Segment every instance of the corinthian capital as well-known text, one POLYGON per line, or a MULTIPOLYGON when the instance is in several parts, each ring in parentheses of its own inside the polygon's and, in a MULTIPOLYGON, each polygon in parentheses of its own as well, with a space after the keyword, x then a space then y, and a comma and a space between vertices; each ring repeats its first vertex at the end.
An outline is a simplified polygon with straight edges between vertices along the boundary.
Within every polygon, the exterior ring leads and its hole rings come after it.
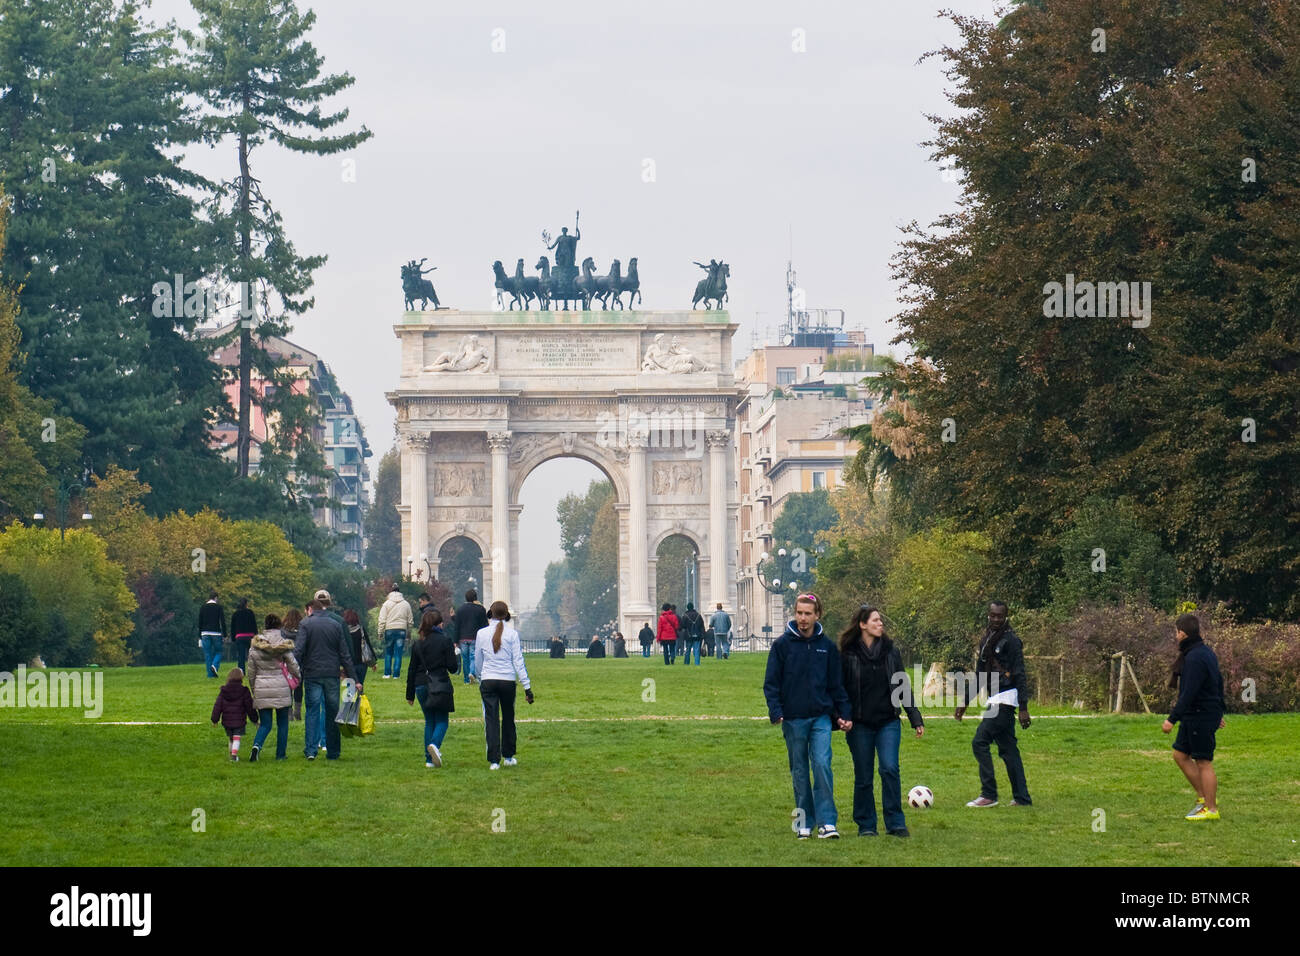
POLYGON ((509 450, 511 438, 511 432, 491 432, 487 433, 487 442, 490 448, 494 452, 505 452, 509 450))
POLYGON ((714 430, 706 432, 706 442, 710 448, 725 448, 730 446, 732 441, 732 433, 727 430, 714 430))
POLYGON ((405 443, 410 450, 418 454, 426 454, 430 451, 432 435, 427 432, 410 432, 404 435, 405 443))

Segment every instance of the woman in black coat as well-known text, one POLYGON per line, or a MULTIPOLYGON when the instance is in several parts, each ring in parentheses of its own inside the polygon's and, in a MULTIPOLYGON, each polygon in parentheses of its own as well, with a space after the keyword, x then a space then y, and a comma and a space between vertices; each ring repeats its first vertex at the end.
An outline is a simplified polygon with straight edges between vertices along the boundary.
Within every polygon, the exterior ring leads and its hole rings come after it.
POLYGON ((450 675, 459 672, 459 660, 455 645, 441 628, 442 616, 435 608, 424 611, 419 628, 419 638, 413 643, 409 659, 406 697, 410 706, 418 698, 425 717, 425 740, 426 768, 442 767, 441 746, 449 725, 449 714, 454 711, 454 695, 450 675))
POLYGON ((886 834, 901 837, 910 836, 902 809, 899 760, 901 733, 897 700, 901 701, 918 739, 925 732, 921 714, 912 704, 910 683, 904 687, 907 677, 898 648, 884 633, 884 622, 878 608, 863 604, 839 639, 844 687, 851 703, 852 727, 845 735, 853 759, 855 775, 853 815, 860 836, 875 836, 877 819, 873 788, 874 765, 878 756, 886 834))

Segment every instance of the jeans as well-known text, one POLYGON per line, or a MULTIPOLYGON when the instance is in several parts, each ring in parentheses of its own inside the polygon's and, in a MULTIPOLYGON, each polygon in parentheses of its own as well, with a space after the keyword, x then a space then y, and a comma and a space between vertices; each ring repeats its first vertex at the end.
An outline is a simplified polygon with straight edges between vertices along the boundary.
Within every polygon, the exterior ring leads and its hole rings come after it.
POLYGON ((480 681, 480 690, 483 706, 488 762, 500 764, 501 758, 514 758, 516 751, 516 731, 514 719, 516 692, 515 681, 493 680, 480 681))
POLYGON ((275 758, 280 759, 286 757, 290 708, 287 706, 279 708, 263 708, 259 710, 259 723, 254 745, 260 751, 270 733, 273 713, 274 713, 277 731, 276 750, 275 758))
POLYGON ((650 644, 642 644, 642 650, 643 658, 649 658, 651 655, 651 648, 650 644))
POLYGON ((1015 733, 1016 708, 1004 704, 994 705, 994 712, 980 721, 973 740, 972 748, 978 764, 982 796, 992 800, 997 800, 997 784, 990 752, 990 742, 996 743, 1008 774, 1013 796, 1017 803, 1027 805, 1031 803, 1027 788, 1027 783, 1015 733))
POLYGON ((831 766, 831 724, 829 714, 814 718, 784 719, 782 725, 788 752, 796 805, 803 817, 798 827, 810 829, 816 826, 837 824, 837 814, 834 802, 831 766), (810 786, 809 773, 810 760, 812 768, 812 778, 810 786))
POLYGON ((899 764, 899 750, 901 738, 901 726, 899 720, 895 719, 883 727, 874 730, 856 722, 846 734, 846 740, 853 760, 855 776, 853 806, 853 818, 860 831, 878 829, 873 786, 874 765, 878 757, 882 804, 886 831, 892 831, 906 828, 905 817, 902 809, 899 764))
POLYGON ((473 673, 475 642, 470 641, 460 642, 461 658, 461 667, 463 675, 463 684, 469 684, 473 673))
POLYGON ((688 666, 691 662, 692 653, 694 653, 696 666, 700 665, 701 640, 688 640, 685 645, 685 658, 684 663, 688 666))
POLYGON ((335 720, 340 706, 340 684, 337 677, 325 678, 308 678, 304 680, 306 707, 305 756, 314 756, 317 751, 317 744, 322 738, 322 721, 327 759, 336 759, 340 756, 341 744, 341 733, 335 720))
POLYGON ((236 666, 243 672, 246 668, 247 660, 252 638, 234 638, 232 641, 236 666))
POLYGON ((407 631, 400 629, 385 630, 384 671, 384 677, 400 677, 404 651, 404 644, 407 631))
POLYGON ((223 639, 221 635, 213 634, 209 635, 201 635, 205 660, 205 674, 210 677, 218 677, 221 663, 223 646, 223 639))
POLYGON ((730 643, 729 634, 720 634, 715 637, 716 645, 716 656, 724 659, 729 657, 730 647, 730 643))
POLYGON ((671 665, 674 661, 675 655, 675 643, 670 640, 661 642, 665 664, 671 665))
POLYGON ((424 751, 422 753, 423 759, 428 760, 428 746, 432 744, 440 749, 449 726, 449 713, 446 711, 430 709, 425 706, 427 691, 427 686, 417 686, 415 690, 416 697, 425 717, 424 751))

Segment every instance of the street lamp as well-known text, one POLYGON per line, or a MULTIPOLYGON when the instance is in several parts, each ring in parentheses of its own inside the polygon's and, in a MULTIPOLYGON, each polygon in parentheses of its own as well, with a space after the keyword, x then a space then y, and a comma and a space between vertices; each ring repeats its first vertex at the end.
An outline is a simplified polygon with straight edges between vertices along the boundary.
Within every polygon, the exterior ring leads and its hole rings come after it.
POLYGON ((427 570, 428 576, 427 580, 432 584, 434 577, 429 559, 427 553, 420 553, 420 559, 425 565, 427 570))
POLYGON ((407 566, 408 566, 407 575, 408 581, 412 576, 412 566, 415 560, 413 556, 408 556, 406 559, 407 566))
MULTIPOLYGON (((79 482, 70 482, 65 478, 60 480, 57 489, 53 484, 44 486, 43 491, 51 493, 55 499, 55 513, 60 532, 61 541, 65 539, 65 534, 68 521, 68 512, 73 497, 84 493, 84 486, 79 482)), ((45 516, 43 512, 36 512, 33 516, 33 521, 45 521, 45 516)), ((82 511, 81 520, 86 521, 92 520, 92 514, 88 511, 82 511)))

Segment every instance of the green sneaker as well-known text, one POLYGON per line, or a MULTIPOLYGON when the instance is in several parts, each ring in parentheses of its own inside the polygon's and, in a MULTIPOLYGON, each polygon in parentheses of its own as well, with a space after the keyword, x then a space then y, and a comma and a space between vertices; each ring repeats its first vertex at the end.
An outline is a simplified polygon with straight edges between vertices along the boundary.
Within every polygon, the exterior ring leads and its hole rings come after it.
POLYGON ((1220 819, 1220 815, 1217 809, 1212 811, 1202 807, 1202 809, 1196 813, 1188 815, 1185 819, 1192 821, 1214 820, 1216 821, 1220 819))

